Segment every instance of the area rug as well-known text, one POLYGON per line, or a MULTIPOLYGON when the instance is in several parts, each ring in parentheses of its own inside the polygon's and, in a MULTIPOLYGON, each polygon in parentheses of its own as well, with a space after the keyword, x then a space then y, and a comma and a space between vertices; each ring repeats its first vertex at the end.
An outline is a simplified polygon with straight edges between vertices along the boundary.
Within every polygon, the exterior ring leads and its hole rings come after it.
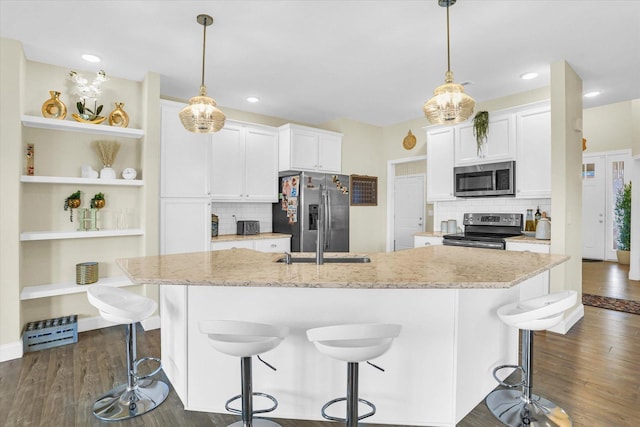
POLYGON ((640 302, 596 295, 586 293, 582 295, 582 300, 583 304, 595 307, 618 311, 640 315, 640 302))

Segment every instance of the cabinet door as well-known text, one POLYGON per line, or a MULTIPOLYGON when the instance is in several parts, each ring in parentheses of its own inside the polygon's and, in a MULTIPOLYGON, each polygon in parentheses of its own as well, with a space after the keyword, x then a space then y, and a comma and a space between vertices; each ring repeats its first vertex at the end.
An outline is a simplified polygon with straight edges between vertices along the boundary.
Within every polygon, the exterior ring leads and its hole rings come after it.
POLYGON ((450 127, 427 131, 427 201, 432 201, 451 200, 455 199, 454 194, 454 173, 453 169, 454 161, 454 143, 455 139, 454 128, 450 127))
POLYGON ((243 200, 244 192, 244 188, 245 166, 244 161, 245 155, 244 132, 243 127, 233 124, 226 124, 224 128, 212 135, 211 152, 211 196, 212 200, 226 201, 239 200, 243 200))
POLYGON ((160 187, 161 197, 207 197, 209 193, 209 175, 210 139, 209 135, 193 133, 185 130, 180 121, 178 115, 184 105, 176 103, 162 103, 161 108, 161 148, 160 187))
POLYGON ((338 135, 332 135, 320 134, 318 140, 318 170, 324 172, 337 173, 341 173, 341 159, 342 137, 338 135))
POLYGON ((293 169, 308 170, 313 171, 317 169, 318 165, 318 135, 312 132, 296 129, 291 129, 291 164, 293 169))
POLYGON ((478 151, 476 139, 473 133, 473 122, 466 123, 457 127, 458 136, 456 140, 455 165, 463 165, 487 163, 515 159, 515 132, 512 115, 498 115, 493 118, 490 116, 487 140, 478 151))
POLYGON ((290 238, 278 238, 276 239, 260 239, 255 241, 255 250, 263 252, 273 252, 277 253, 290 252, 290 238))
POLYGON ((160 201, 161 210, 160 215, 160 248, 161 254, 196 252, 209 250, 211 237, 210 220, 210 203, 208 199, 166 198, 160 201))
POLYGON ((487 143, 483 145, 481 156, 484 161, 494 162, 495 161, 514 160, 516 155, 515 150, 515 129, 513 116, 510 114, 505 116, 498 116, 494 119, 489 119, 489 132, 487 136, 487 143))
POLYGON ((278 170, 277 160, 278 152, 278 135, 276 131, 268 129, 247 127, 245 141, 245 181, 244 196, 247 201, 272 202, 277 202, 278 170))
POLYGON ((549 107, 536 110, 523 112, 517 115, 517 152, 516 179, 516 197, 527 198, 544 198, 551 197, 551 115, 549 107))

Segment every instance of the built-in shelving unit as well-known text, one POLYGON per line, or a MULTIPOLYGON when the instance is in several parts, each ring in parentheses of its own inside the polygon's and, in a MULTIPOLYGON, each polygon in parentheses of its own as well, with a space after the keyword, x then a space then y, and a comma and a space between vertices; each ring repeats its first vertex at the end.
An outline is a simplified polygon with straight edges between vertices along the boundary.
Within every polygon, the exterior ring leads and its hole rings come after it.
MULTIPOLYGON (((74 282, 68 282, 66 283, 57 283, 32 286, 28 286, 22 289, 20 296, 20 300, 28 300, 47 297, 72 294, 86 292, 87 286, 91 285, 79 285, 74 282)), ((126 276, 118 276, 117 277, 101 278, 96 284, 116 287, 135 286, 126 276)))
POLYGON ((107 179, 93 178, 68 177, 48 176, 35 176, 21 175, 21 182, 26 183, 64 184, 91 185, 120 186, 144 186, 144 180, 107 179))
POLYGON ((52 240, 90 238, 109 237, 130 236, 141 235, 145 234, 143 229, 116 229, 112 230, 84 231, 32 231, 20 233, 20 241, 52 240))
POLYGON ((104 125, 82 123, 68 120, 51 119, 36 116, 22 115, 22 124, 26 127, 75 132, 87 133, 101 135, 119 136, 123 137, 139 139, 144 136, 144 131, 141 129, 116 127, 104 125))

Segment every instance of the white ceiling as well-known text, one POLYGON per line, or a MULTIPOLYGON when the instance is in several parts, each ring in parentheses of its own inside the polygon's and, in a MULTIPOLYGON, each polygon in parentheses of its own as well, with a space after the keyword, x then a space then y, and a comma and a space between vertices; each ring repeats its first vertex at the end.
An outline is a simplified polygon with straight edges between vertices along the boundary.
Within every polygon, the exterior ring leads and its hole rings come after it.
MULTIPOLYGON (((200 82, 203 27, 195 21, 200 12, 214 16, 215 24, 207 28, 206 78, 209 94, 221 106, 315 124, 342 117, 382 126, 422 117, 422 104, 431 97, 433 89, 444 82, 446 67, 446 9, 438 6, 437 0, 389 1, 340 0, 166 1, 0 1, 0 36, 21 41, 28 59, 80 70, 105 69, 108 75, 140 81, 149 70, 161 74, 161 95, 185 99, 197 94, 200 82), (92 53, 104 58, 98 66, 79 59, 82 53, 92 53), (259 96, 262 102, 251 105, 244 100, 248 96, 259 96)), ((583 79, 583 91, 601 90, 600 97, 584 100, 584 108, 640 98, 640 0, 460 0, 450 8, 452 69, 456 82, 471 82, 465 90, 479 102, 549 85, 549 64, 565 59, 583 79), (529 70, 541 73, 537 80, 524 81, 518 77, 529 70)))

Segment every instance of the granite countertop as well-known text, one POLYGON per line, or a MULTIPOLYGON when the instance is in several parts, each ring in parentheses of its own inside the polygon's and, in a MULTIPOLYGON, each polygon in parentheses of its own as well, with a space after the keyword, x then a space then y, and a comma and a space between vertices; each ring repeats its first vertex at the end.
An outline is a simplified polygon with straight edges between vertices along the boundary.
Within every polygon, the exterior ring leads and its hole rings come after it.
POLYGON ((274 233, 261 233, 253 235, 241 235, 233 234, 221 235, 211 238, 211 242, 234 241, 251 240, 266 239, 285 238, 289 238, 292 236, 290 234, 274 233))
MULTIPOLYGON (((395 252, 362 254, 328 253, 325 257, 369 256, 371 263, 324 264, 319 266, 313 263, 294 263, 290 265, 276 261, 284 254, 259 252, 248 249, 240 249, 119 259, 117 263, 134 283, 147 284, 218 286, 347 288, 364 289, 368 288, 391 289, 509 288, 568 260, 568 256, 445 246, 430 246, 395 252)), ((294 257, 314 257, 311 253, 293 253, 294 257)))

